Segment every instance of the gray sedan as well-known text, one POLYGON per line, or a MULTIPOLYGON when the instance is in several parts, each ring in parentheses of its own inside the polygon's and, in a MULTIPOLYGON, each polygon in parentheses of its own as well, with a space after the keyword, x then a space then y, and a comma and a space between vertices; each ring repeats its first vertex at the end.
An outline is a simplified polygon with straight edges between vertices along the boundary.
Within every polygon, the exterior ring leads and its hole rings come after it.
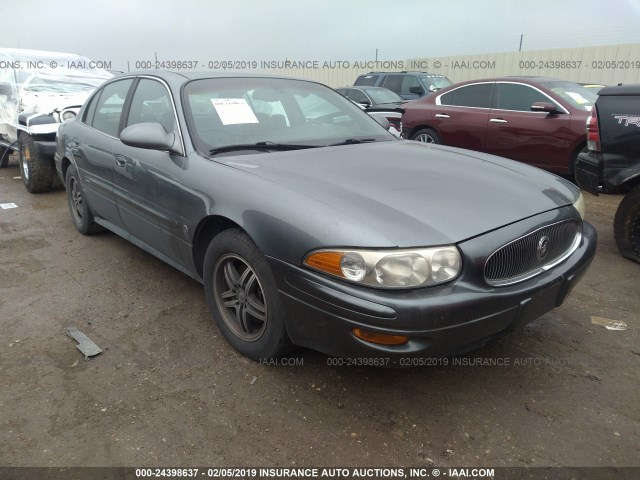
POLYGON ((281 356, 297 345, 378 365, 410 365, 412 360, 468 351, 519 327, 561 304, 588 267, 596 250, 596 232, 583 218, 583 200, 578 188, 561 178, 507 159, 446 147, 396 139, 357 106, 328 87, 310 81, 266 76, 169 73, 124 74, 107 82, 91 96, 76 118, 60 126, 55 159, 58 173, 66 186, 71 218, 80 233, 89 234, 107 228, 203 283, 214 321, 233 347, 254 360, 281 356))

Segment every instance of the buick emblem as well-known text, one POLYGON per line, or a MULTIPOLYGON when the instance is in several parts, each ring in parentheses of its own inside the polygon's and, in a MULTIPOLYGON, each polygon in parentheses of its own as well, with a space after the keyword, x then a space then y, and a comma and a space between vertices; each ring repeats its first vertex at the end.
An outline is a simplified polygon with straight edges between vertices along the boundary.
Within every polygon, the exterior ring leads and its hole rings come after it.
POLYGON ((549 251, 550 244, 550 240, 547 236, 543 236, 539 241, 538 243, 537 250, 537 256, 539 260, 543 260, 547 255, 549 251))

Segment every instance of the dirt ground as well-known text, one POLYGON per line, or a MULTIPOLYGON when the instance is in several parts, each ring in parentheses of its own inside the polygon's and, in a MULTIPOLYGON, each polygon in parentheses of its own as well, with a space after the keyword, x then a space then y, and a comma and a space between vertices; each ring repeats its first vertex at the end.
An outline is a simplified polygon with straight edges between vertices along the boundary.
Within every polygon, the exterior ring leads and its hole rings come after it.
POLYGON ((587 219, 596 226, 599 236, 598 253, 587 275, 564 304, 520 331, 466 357, 468 364, 404 369, 330 367, 326 356, 306 350, 298 351, 292 365, 267 366, 244 359, 228 345, 210 319, 201 285, 112 233, 88 237, 78 233, 70 222, 64 189, 41 195, 29 195, 18 178, 19 170, 14 159, 8 168, 0 170, 0 203, 14 202, 18 208, 0 210, 0 466, 342 466, 640 466, 640 266, 618 256, 610 225, 621 196, 587 196, 587 219), (64 330, 75 325, 105 350, 98 356, 86 361, 64 330), (594 316, 627 323, 627 330, 610 330, 591 321, 594 316), (474 366, 470 363, 498 358, 509 365, 474 366))

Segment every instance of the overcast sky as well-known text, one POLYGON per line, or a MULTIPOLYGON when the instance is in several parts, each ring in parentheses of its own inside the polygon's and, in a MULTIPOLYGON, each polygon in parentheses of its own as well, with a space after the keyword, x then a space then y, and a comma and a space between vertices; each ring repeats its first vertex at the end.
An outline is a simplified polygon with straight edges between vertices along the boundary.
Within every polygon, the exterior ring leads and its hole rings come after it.
POLYGON ((374 60, 378 48, 378 59, 385 60, 512 51, 518 51, 520 35, 524 33, 523 50, 533 50, 624 43, 640 43, 640 0, 539 0, 533 1, 497 0, 263 0, 22 0, 12 2, 12 15, 4 20, 0 32, 0 46, 79 53, 95 60, 112 61, 112 68, 126 70, 128 61, 154 59, 154 53, 164 60, 285 60, 374 60))

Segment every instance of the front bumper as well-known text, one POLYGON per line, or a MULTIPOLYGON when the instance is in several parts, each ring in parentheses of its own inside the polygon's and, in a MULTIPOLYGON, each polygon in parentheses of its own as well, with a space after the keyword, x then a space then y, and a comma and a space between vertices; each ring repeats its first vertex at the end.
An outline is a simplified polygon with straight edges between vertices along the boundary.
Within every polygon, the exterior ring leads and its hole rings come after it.
POLYGON ((335 356, 359 358, 389 358, 392 364, 400 364, 403 357, 434 357, 464 353, 479 347, 494 339, 530 322, 563 303, 568 294, 586 271, 595 254, 597 238, 596 230, 585 221, 583 228, 583 238, 579 247, 567 260, 543 274, 515 285, 494 288, 463 275, 456 281, 442 286, 403 291, 378 290, 351 285, 269 257, 270 263, 279 287, 286 316, 287 330, 293 343, 335 356), (355 337, 352 332, 353 327, 386 334, 409 336, 409 342, 398 346, 388 346, 369 343, 355 337))

